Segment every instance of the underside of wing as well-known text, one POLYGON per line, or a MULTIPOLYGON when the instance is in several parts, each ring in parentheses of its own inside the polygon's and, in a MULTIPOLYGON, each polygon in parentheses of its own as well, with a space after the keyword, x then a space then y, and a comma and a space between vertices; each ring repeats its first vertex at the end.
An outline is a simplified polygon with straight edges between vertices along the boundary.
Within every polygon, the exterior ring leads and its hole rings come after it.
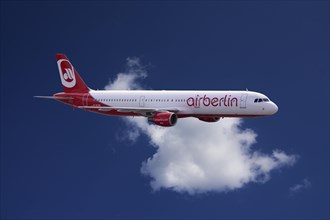
POLYGON ((115 110, 119 112, 127 112, 138 113, 143 115, 148 116, 149 113, 158 112, 173 112, 175 113, 179 111, 179 109, 175 108, 153 108, 135 107, 117 107, 99 106, 79 106, 78 108, 89 110, 97 109, 97 110, 106 112, 107 111, 115 110))

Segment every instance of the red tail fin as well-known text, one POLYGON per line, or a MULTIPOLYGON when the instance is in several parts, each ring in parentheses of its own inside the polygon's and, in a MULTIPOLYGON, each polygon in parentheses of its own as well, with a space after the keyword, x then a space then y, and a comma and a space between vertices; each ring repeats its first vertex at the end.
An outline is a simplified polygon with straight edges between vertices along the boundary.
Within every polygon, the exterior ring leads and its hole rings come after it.
POLYGON ((89 91, 89 89, 81 78, 80 76, 68 59, 64 54, 56 54, 56 58, 60 75, 61 80, 64 91, 64 92, 69 93, 84 93, 89 91))

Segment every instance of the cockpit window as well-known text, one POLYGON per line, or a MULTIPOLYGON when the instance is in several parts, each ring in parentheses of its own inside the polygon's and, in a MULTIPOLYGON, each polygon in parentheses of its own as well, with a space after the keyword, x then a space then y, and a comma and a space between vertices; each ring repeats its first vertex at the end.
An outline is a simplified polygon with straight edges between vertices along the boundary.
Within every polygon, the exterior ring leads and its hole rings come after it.
POLYGON ((262 98, 257 98, 253 101, 256 103, 257 102, 269 102, 269 99, 265 98, 261 99, 262 98))

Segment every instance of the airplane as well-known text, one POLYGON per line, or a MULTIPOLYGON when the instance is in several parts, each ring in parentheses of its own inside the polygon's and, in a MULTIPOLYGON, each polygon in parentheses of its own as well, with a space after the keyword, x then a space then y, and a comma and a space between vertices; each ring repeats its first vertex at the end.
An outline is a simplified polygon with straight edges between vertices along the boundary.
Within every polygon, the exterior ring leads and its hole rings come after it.
POLYGON ((57 65, 59 70, 60 77, 64 92, 55 93, 53 96, 34 96, 37 98, 53 99, 68 105, 91 112, 105 115, 118 116, 144 116, 151 122, 159 126, 168 127, 174 126, 179 118, 194 117, 205 122, 216 122, 225 117, 256 117, 274 115, 278 110, 278 106, 266 96, 260 93, 251 91, 189 91, 131 90, 93 90, 88 87, 80 76, 67 57, 63 54, 56 54, 57 65))

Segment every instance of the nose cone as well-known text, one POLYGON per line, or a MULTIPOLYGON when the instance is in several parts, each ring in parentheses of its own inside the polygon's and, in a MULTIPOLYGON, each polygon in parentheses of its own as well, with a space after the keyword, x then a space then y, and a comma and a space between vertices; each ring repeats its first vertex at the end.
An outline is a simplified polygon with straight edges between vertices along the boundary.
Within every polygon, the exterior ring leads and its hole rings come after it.
POLYGON ((274 103, 272 101, 271 114, 275 114, 278 110, 278 106, 274 103))

